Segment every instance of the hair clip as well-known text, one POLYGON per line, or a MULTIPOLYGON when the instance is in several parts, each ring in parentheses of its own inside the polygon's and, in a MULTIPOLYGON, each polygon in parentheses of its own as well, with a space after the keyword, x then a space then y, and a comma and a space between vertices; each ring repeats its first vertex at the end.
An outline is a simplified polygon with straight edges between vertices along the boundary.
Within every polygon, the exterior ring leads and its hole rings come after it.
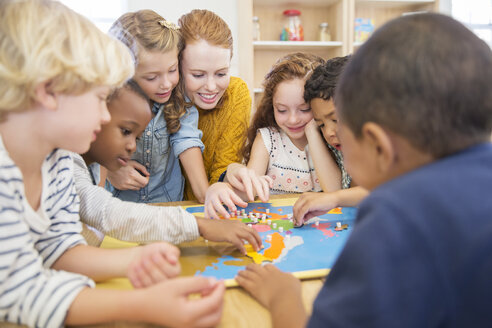
POLYGON ((178 26, 172 22, 165 20, 160 20, 158 21, 160 25, 169 29, 175 30, 179 30, 179 26, 178 26))

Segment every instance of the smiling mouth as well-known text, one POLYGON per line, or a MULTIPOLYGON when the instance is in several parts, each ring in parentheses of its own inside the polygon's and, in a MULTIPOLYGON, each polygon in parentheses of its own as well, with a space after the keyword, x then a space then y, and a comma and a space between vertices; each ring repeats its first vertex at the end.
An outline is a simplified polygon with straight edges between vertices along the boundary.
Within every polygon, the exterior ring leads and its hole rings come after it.
POLYGON ((304 126, 300 126, 302 127, 288 127, 289 130, 294 132, 298 132, 303 130, 304 128, 304 126))
POLYGON ((213 94, 206 94, 198 93, 198 94, 202 100, 203 101, 206 103, 211 103, 215 102, 217 95, 217 93, 213 94))

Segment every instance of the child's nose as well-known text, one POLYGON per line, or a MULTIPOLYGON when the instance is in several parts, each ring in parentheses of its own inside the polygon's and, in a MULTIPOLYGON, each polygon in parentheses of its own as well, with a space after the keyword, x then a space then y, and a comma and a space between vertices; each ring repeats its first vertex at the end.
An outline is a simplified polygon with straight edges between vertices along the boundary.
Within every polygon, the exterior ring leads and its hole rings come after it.
POLYGON ((160 84, 160 88, 166 90, 170 89, 172 86, 172 84, 170 80, 168 79, 163 79, 160 84))
POLYGON ((132 138, 132 139, 128 144, 127 142, 127 147, 126 147, 128 152, 131 154, 135 152, 136 150, 136 140, 132 138))
POLYGON ((289 115, 289 123, 296 123, 298 120, 298 115, 295 113, 293 113, 289 115))

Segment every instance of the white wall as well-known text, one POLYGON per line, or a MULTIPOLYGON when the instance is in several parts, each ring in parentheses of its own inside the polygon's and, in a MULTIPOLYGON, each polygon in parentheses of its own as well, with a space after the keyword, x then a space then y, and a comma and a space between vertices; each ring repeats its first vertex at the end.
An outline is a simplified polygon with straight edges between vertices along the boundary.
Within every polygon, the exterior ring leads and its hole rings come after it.
POLYGON ((231 30, 233 36, 234 44, 233 43, 234 52, 231 64, 231 75, 238 76, 238 65, 240 58, 240 54, 238 54, 238 14, 236 1, 228 0, 209 0, 205 1, 201 0, 176 0, 172 1, 154 0, 127 0, 127 11, 135 11, 143 9, 151 9, 157 12, 167 20, 177 23, 178 19, 184 14, 187 13, 193 9, 207 9, 213 11, 223 19, 225 20, 231 30))

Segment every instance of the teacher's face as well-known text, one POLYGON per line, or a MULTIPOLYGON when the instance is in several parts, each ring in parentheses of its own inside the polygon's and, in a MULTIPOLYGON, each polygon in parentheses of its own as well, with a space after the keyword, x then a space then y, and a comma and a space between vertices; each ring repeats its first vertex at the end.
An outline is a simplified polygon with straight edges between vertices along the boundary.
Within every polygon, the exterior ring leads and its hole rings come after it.
POLYGON ((191 44, 187 44, 183 51, 181 64, 182 72, 185 84, 185 92, 192 102, 200 108, 206 110, 211 110, 215 108, 222 97, 230 82, 230 72, 231 50, 217 46, 211 45, 204 40, 200 40, 191 44))

